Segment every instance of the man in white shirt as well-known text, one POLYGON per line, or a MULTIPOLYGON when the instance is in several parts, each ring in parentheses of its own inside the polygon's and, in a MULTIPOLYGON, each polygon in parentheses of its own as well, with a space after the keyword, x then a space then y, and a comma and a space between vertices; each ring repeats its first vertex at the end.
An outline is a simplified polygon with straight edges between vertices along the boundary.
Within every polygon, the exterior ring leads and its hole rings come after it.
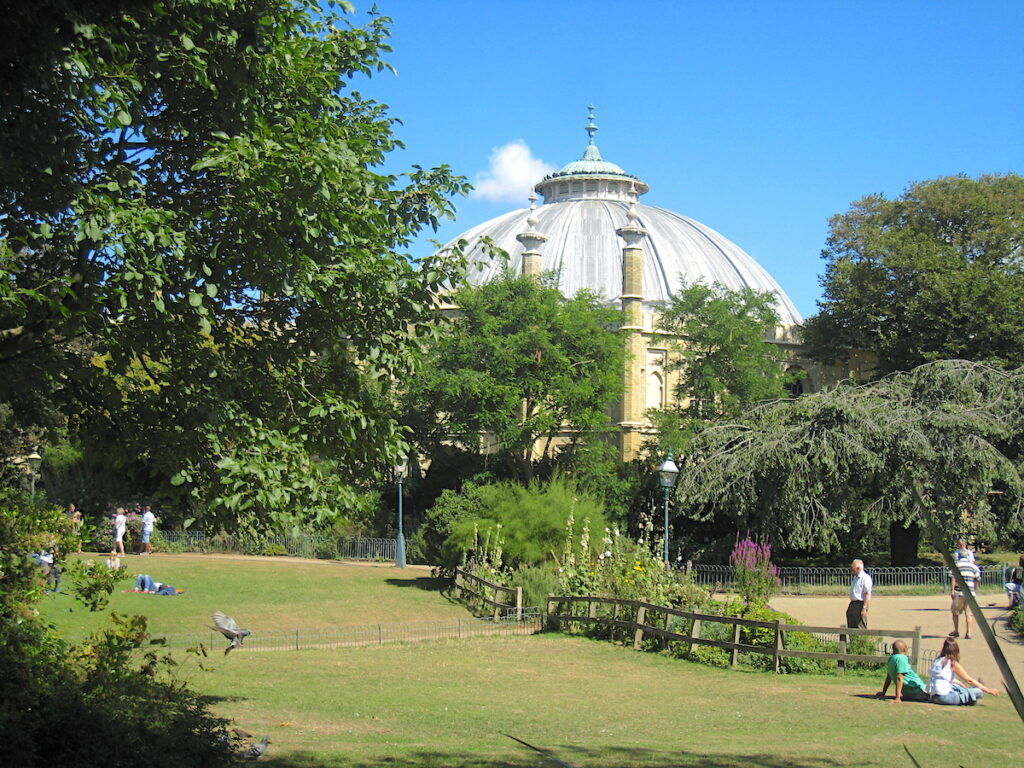
MULTIPOLYGON (((970 615, 967 600, 956 581, 954 575, 950 572, 951 586, 951 610, 954 629, 950 636, 959 638, 959 624, 960 614, 964 615, 965 629, 964 639, 970 639, 970 615)), ((972 595, 976 595, 976 585, 980 577, 980 571, 975 562, 966 558, 959 558, 956 562, 956 568, 966 583, 968 589, 972 595)))
POLYGON ((851 565, 851 572, 852 576, 849 596, 850 600, 846 614, 846 626, 853 628, 867 628, 868 610, 873 588, 873 581, 871 577, 864 569, 863 560, 855 559, 851 565))
POLYGON ((150 540, 155 526, 156 518, 151 509, 147 504, 144 509, 141 519, 142 524, 140 550, 140 555, 150 555, 152 551, 150 540))

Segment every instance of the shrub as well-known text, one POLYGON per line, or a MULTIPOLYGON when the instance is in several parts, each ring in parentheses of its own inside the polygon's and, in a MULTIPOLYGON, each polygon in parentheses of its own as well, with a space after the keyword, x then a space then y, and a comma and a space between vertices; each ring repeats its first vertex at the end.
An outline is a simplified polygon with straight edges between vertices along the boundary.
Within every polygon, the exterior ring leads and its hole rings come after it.
MULTIPOLYGON (((686 573, 675 570, 666 571, 660 555, 660 542, 642 538, 635 540, 621 535, 618 529, 605 528, 599 547, 592 544, 589 523, 585 519, 577 535, 575 531, 575 519, 570 517, 566 524, 568 533, 559 570, 560 578, 558 593, 565 595, 590 595, 631 600, 639 600, 661 605, 677 607, 690 607, 704 598, 705 592, 695 585, 686 573)), ((642 527, 649 533, 652 527, 648 522, 642 527)))
POLYGON ((534 566, 520 566, 510 577, 511 584, 522 587, 524 605, 545 608, 548 594, 553 594, 558 590, 559 576, 557 566, 552 562, 534 566))
POLYGON ((1020 604, 1012 613, 1009 621, 1011 628, 1020 634, 1024 636, 1024 607, 1023 608, 1020 604))
POLYGON ((333 541, 326 540, 317 542, 314 553, 317 559, 333 559, 337 557, 337 552, 336 543, 333 541))
POLYGON ((735 568, 735 586, 747 606, 758 605, 766 605, 768 601, 777 591, 781 583, 775 566, 771 561, 771 546, 766 542, 755 542, 748 537, 741 541, 738 537, 729 559, 730 564, 735 568))
POLYGON ((287 549, 283 545, 275 543, 270 543, 263 546, 259 553, 264 556, 286 556, 289 554, 287 549))
POLYGON ((452 569, 474 545, 474 537, 495 536, 500 528, 505 561, 513 566, 540 564, 564 548, 566 540, 566 521, 570 514, 578 520, 588 519, 594 528, 605 527, 605 519, 602 504, 595 496, 580 489, 573 480, 556 476, 546 482, 534 482, 525 487, 511 482, 476 485, 468 483, 460 494, 445 490, 427 514, 426 526, 433 529, 435 538, 445 535, 439 552, 441 565, 452 569))

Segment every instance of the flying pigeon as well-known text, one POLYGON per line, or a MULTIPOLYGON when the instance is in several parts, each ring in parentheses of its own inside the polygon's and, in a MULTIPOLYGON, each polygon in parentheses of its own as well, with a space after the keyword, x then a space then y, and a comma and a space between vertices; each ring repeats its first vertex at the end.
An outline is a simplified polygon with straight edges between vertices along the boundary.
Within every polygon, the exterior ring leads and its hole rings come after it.
POLYGON ((269 737, 265 735, 260 742, 253 744, 249 749, 242 753, 242 756, 248 759, 256 759, 263 755, 266 751, 267 747, 270 742, 269 737))
POLYGON ((225 650, 225 656, 234 648, 241 647, 244 637, 251 635, 251 631, 247 629, 241 629, 234 619, 216 610, 212 615, 212 619, 214 623, 210 628, 219 631, 226 637, 232 641, 225 650))

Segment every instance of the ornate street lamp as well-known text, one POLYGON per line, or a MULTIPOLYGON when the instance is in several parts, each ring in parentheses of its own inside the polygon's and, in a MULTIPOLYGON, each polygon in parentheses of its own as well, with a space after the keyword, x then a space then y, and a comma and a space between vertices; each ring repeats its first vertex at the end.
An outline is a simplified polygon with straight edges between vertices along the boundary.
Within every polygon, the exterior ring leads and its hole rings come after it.
POLYGON ((665 459, 659 468, 660 484, 663 492, 664 510, 664 563, 666 571, 670 569, 669 552, 669 501, 671 492, 679 473, 679 470, 673 459, 673 452, 669 449, 665 459))
POLYGON ((38 448, 35 448, 32 453, 25 458, 30 474, 30 481, 31 495, 34 499, 36 488, 36 481, 39 470, 41 466, 42 458, 38 452, 38 448))
POLYGON ((397 509, 398 529, 396 543, 396 553, 395 564, 397 568, 402 568, 406 567, 406 559, 405 540, 403 526, 403 484, 407 471, 407 462, 403 459, 401 463, 395 465, 394 470, 397 487, 397 509))

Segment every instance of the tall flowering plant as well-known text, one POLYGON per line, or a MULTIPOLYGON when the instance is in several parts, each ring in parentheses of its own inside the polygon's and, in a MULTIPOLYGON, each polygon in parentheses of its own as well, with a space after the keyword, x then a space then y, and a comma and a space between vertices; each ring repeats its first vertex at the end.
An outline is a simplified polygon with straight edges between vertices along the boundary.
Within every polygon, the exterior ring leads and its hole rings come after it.
POLYGON ((741 541, 738 536, 729 560, 735 571, 735 586, 747 606, 756 605, 766 605, 768 601, 777 591, 781 584, 776 567, 771 561, 771 546, 765 541, 754 541, 747 537, 741 541))

